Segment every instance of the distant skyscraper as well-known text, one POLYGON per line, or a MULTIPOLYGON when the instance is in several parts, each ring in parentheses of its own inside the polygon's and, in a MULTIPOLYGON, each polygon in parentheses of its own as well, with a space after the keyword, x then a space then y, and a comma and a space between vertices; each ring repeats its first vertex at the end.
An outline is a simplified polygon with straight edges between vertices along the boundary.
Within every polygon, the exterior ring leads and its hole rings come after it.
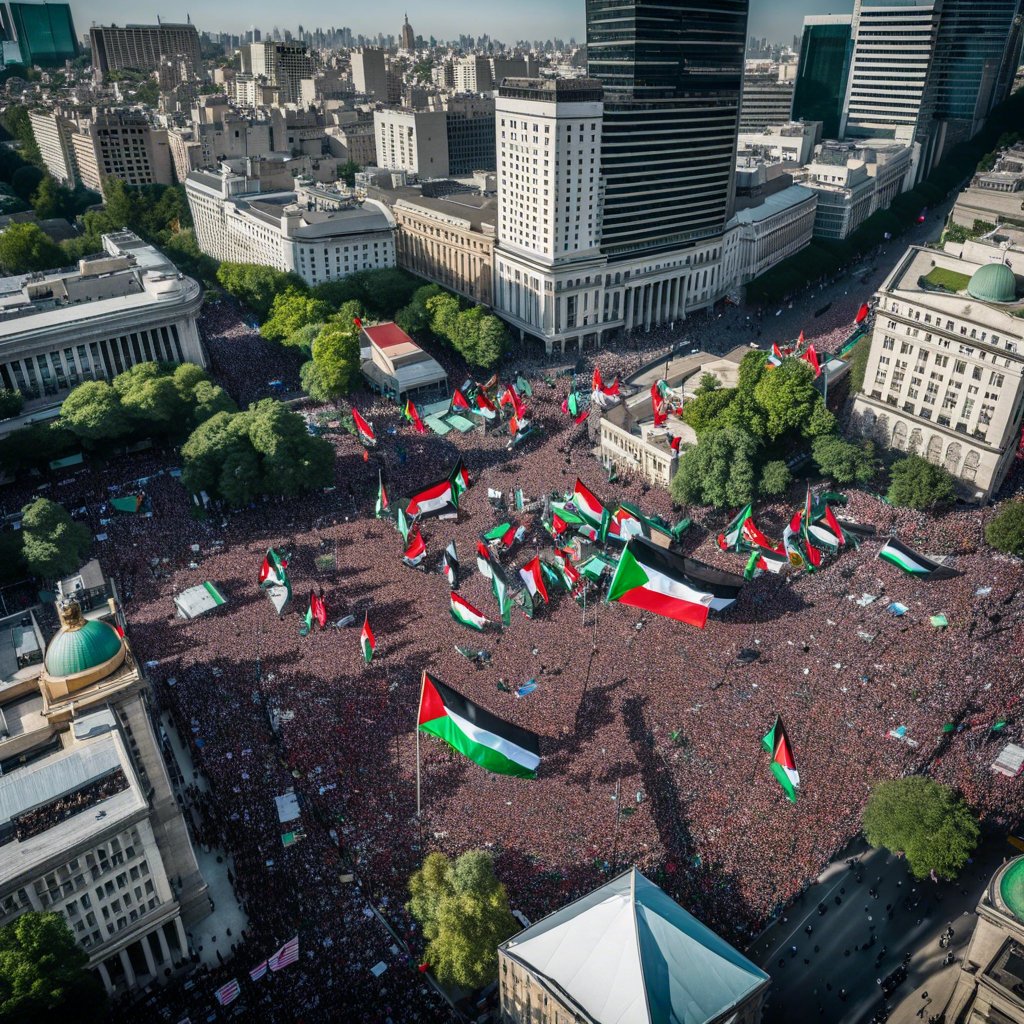
POLYGON ((792 115, 795 120, 822 121, 824 138, 839 138, 852 47, 851 32, 852 15, 834 15, 806 16, 799 48, 800 55, 794 95, 792 115))
POLYGON ((679 248, 722 233, 732 211, 734 162, 748 13, 748 0, 587 0, 588 75, 604 85, 604 114, 601 168, 605 182, 603 251, 614 260, 679 248))
POLYGON ((406 13, 404 23, 401 29, 401 48, 410 51, 415 50, 415 36, 406 13))
POLYGON ((26 66, 38 65, 44 67, 58 66, 78 56, 79 50, 70 8, 67 4, 27 3, 4 3, 0 8, 0 29, 5 40, 17 43, 22 63, 26 66))

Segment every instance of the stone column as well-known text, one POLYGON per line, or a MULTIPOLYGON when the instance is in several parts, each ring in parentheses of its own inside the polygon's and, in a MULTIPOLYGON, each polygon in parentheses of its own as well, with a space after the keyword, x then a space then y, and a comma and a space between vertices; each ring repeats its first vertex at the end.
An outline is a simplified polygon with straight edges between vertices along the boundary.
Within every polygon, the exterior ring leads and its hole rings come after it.
POLYGON ((154 934, 156 935, 161 953, 161 963, 165 963, 169 966, 173 964, 173 960, 166 937, 164 933, 164 927, 162 924, 154 934))
POLYGON ((174 922, 178 938, 182 958, 187 959, 189 955, 189 947, 182 921, 180 917, 175 917, 174 922))
POLYGON ((113 987, 109 972, 106 967, 105 962, 100 962, 97 966, 97 971, 108 995, 113 993, 113 987))
POLYGON ((125 974, 126 983, 129 988, 134 988, 136 984, 136 977, 134 969, 131 962, 130 957, 126 949, 121 949, 118 954, 125 974))
POLYGON ((139 942, 147 965, 147 969, 151 977, 156 977, 157 973, 156 966, 148 938, 149 937, 145 935, 140 938, 139 942))

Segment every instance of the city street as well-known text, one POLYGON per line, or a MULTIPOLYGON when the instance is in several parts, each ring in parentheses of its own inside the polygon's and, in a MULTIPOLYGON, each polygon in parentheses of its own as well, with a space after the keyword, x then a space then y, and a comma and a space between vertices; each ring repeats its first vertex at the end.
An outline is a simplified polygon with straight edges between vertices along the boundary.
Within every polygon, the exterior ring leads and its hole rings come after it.
POLYGON ((975 924, 975 906, 1001 860, 1019 853, 1003 839, 989 839, 956 883, 916 882, 901 858, 868 847, 859 839, 819 877, 819 881, 756 941, 746 953, 774 979, 765 1024, 817 1019, 838 1024, 866 1024, 884 1003, 879 981, 887 979, 909 953, 908 975, 888 1000, 893 1024, 912 1024, 940 1011, 952 989, 958 966, 941 966, 947 950, 939 947, 940 936, 949 926, 955 930, 950 948, 960 961, 975 924), (852 868, 846 861, 857 858, 852 868))

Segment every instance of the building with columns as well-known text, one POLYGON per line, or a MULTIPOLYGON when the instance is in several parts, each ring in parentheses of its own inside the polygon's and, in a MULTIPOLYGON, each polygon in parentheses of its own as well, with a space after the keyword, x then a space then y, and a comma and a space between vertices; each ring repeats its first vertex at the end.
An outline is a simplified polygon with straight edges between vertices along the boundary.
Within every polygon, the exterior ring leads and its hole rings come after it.
POLYGON ((110 379, 139 362, 152 361, 207 363, 196 320, 203 302, 200 284, 182 275, 161 253, 128 230, 103 236, 103 253, 80 260, 77 268, 4 279, 0 284, 0 379, 5 387, 20 390, 26 398, 59 397, 84 380, 110 379))
POLYGON ((80 579, 98 575, 101 585, 77 588, 82 600, 67 596, 59 602, 60 630, 44 648, 40 608, 0 619, 0 772, 0 927, 28 910, 60 912, 109 993, 116 994, 150 985, 190 959, 186 930, 208 914, 211 906, 155 728, 148 685, 131 645, 118 631, 124 628, 115 585, 94 565, 83 568, 80 579))
POLYGON ((915 246, 908 249, 879 290, 871 348, 862 389, 854 402, 853 421, 861 433, 892 449, 919 454, 956 476, 966 497, 985 502, 999 489, 1018 449, 1024 417, 1024 329, 1022 287, 1010 265, 1024 258, 1024 234, 1007 230, 959 245, 947 244, 945 252, 915 246))

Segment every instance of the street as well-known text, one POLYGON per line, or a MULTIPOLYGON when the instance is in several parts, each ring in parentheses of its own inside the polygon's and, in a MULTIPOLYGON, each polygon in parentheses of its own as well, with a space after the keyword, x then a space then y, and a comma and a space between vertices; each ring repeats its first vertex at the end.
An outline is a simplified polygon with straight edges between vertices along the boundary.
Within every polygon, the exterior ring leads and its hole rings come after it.
POLYGON ((823 872, 817 883, 756 941, 746 954, 773 977, 765 1024, 817 1019, 836 1024, 866 1024, 887 1001, 892 1024, 911 1024, 941 1010, 952 988, 960 959, 973 931, 976 907, 984 888, 1003 859, 1019 853, 1002 838, 986 840, 957 883, 914 881, 902 859, 880 850, 870 850, 860 838, 823 872), (909 952, 908 976, 885 1001, 879 983, 896 970, 909 952), (955 932, 949 948, 957 956, 957 965, 941 966, 948 949, 940 949, 939 940, 949 926, 955 932), (853 868, 846 861, 857 858, 853 868))

